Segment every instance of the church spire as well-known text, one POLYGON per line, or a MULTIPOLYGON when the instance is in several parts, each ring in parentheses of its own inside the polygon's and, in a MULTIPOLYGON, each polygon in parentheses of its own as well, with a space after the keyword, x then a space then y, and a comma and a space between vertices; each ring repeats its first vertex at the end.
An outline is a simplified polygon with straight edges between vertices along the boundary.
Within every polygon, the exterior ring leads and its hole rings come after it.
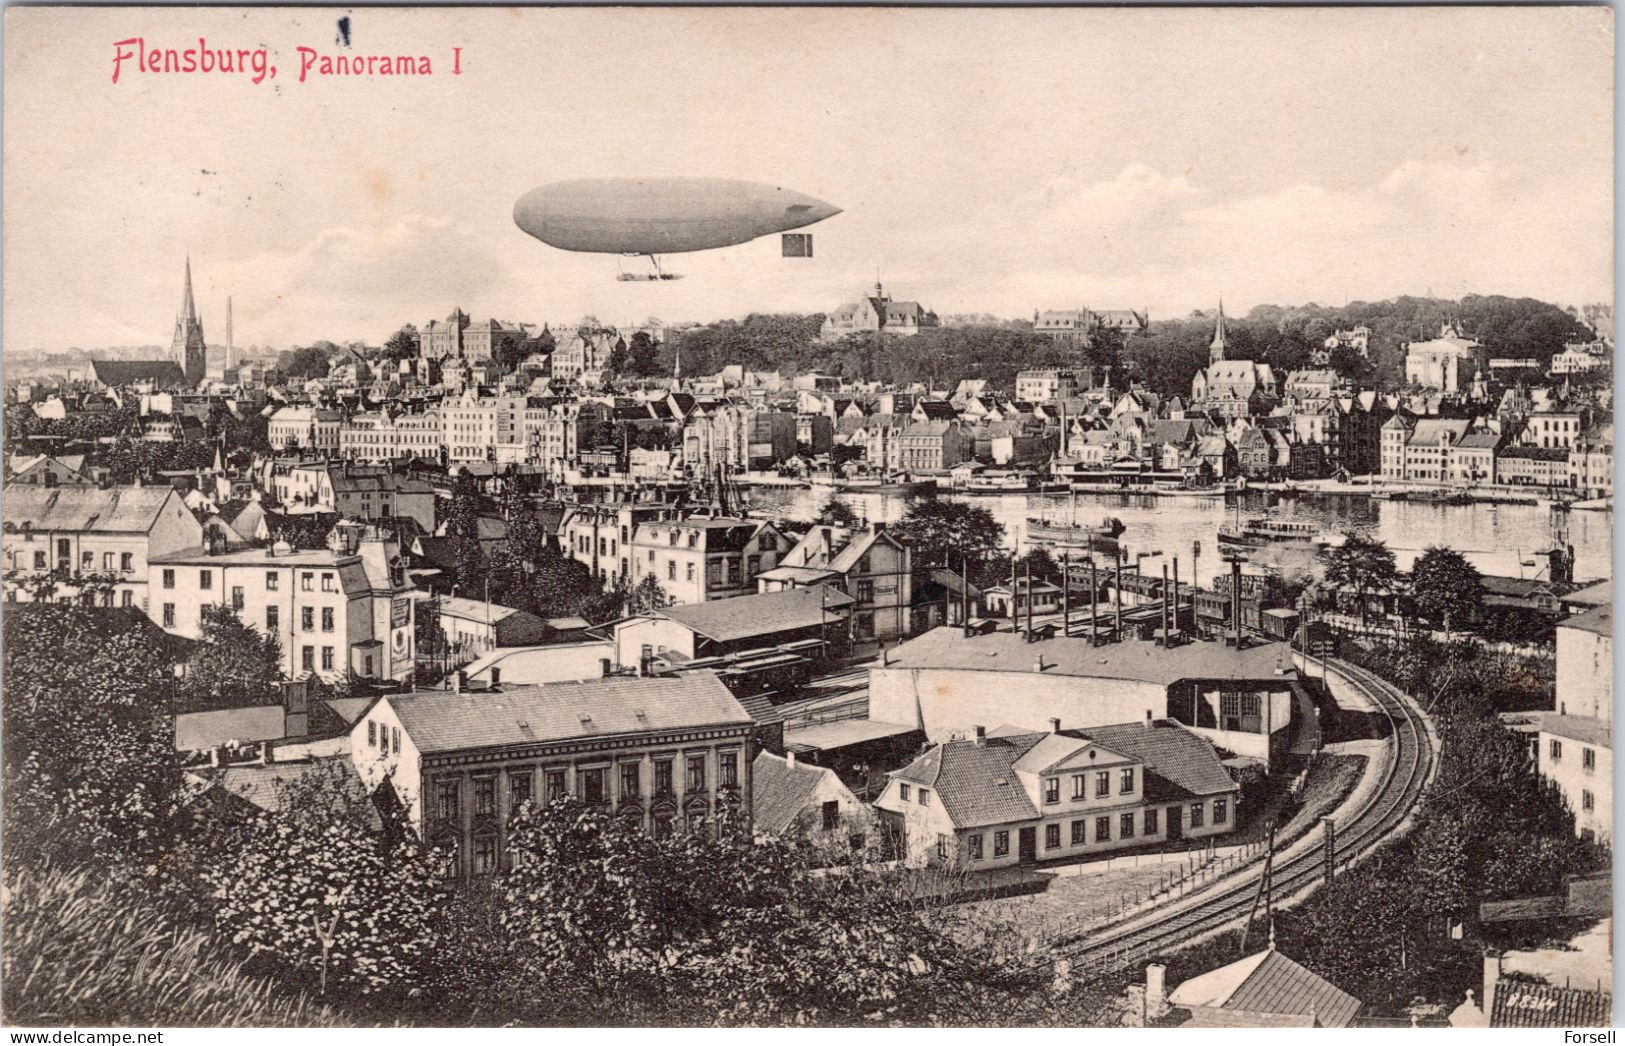
POLYGON ((1224 360, 1227 345, 1226 338, 1226 324, 1222 301, 1220 298, 1216 327, 1214 336, 1210 345, 1210 363, 1216 363, 1224 360))
POLYGON ((184 324, 190 324, 196 320, 196 314, 190 265, 189 253, 186 258, 184 292, 180 322, 184 324))

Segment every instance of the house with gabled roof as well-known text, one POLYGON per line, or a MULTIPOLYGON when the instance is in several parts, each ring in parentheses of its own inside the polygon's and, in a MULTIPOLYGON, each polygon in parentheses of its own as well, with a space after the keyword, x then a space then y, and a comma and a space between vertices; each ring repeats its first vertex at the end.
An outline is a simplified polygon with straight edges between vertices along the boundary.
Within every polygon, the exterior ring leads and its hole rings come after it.
POLYGON ((941 742, 892 775, 875 805, 893 835, 904 863, 912 868, 936 865, 972 871, 1063 859, 1075 860, 1176 839, 1207 838, 1234 830, 1240 785, 1230 777, 1212 744, 1173 721, 1148 719, 1135 723, 1062 731, 1056 719, 1047 733, 1006 726, 990 731, 975 725, 969 737, 941 742))

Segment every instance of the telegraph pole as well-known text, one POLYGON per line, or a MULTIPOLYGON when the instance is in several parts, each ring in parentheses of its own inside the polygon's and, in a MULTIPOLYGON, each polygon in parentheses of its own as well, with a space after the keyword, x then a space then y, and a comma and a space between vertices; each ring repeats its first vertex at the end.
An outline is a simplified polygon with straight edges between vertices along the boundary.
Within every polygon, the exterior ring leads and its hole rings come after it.
POLYGON ((1070 636, 1070 568, 1069 551, 1062 549, 1062 577, 1063 581, 1062 590, 1063 615, 1062 626, 1062 636, 1070 636))
POLYGON ((1091 555, 1088 560, 1090 583, 1089 601, 1090 611, 1090 636, 1091 646, 1098 646, 1097 603, 1098 593, 1096 567, 1095 558, 1091 555))
POLYGON ((1115 616, 1114 625, 1117 641, 1122 642, 1122 569, 1124 554, 1120 546, 1117 550, 1115 566, 1115 584, 1114 588, 1115 616))
POLYGON ((1241 601, 1241 565, 1249 560, 1238 553, 1233 553, 1223 557, 1223 561, 1231 565, 1231 602, 1233 622, 1233 636, 1235 648, 1239 650, 1242 646, 1241 601))

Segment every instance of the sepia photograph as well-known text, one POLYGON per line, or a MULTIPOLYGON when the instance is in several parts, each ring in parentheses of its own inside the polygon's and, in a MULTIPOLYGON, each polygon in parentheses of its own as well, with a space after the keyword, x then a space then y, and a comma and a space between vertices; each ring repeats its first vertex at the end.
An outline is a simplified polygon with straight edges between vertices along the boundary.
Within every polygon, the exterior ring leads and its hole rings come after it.
POLYGON ((0 771, 0 1017, 12 1042, 161 1044, 175 1029, 824 1028, 1357 1029, 1524 1029, 1550 1043, 1613 1025, 1614 14, 1610 6, 1312 7, 102 7, 35 4, 4 10, 0 771))

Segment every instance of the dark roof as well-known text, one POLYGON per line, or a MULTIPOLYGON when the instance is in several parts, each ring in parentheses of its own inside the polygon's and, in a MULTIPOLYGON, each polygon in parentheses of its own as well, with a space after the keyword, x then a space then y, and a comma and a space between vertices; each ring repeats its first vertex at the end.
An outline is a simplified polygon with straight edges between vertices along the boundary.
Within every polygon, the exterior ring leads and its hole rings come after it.
POLYGON ((1170 1003, 1195 1010, 1200 1008, 1276 1017, 1291 1015, 1313 1016, 1318 1025, 1324 1027, 1346 1027, 1361 1007, 1361 1001, 1272 948, 1190 979, 1178 986, 1169 996, 1170 1003))
POLYGON ((709 639, 722 642, 792 631, 838 622, 842 618, 829 615, 854 603, 851 597, 827 586, 820 585, 672 607, 656 612, 661 616, 678 623, 709 639))
POLYGON ((8 487, 4 498, 3 517, 6 524, 19 528, 28 526, 37 531, 90 531, 106 533, 148 533, 174 491, 169 485, 121 486, 108 488, 23 486, 8 487))
POLYGON ((1611 612, 1611 604, 1604 604, 1592 608, 1583 613, 1559 622, 1559 627, 1586 630, 1608 637, 1612 637, 1611 612))
POLYGON ((793 762, 764 751, 757 755, 752 766, 752 822, 757 832, 780 833, 789 828, 804 809, 811 803, 824 776, 833 771, 801 762, 793 762))
POLYGON ((1040 733, 1001 736, 988 736, 981 745, 973 741, 948 741, 933 748, 893 776, 934 789, 956 828, 962 829, 1034 819, 1039 815, 1012 766, 1048 735, 1040 733))
POLYGON ((951 669, 997 672, 1030 672, 1035 658, 1041 655, 1046 663, 1045 675, 1130 679, 1167 685, 1188 679, 1277 681, 1283 688, 1296 676, 1287 643, 1266 643, 1237 651, 1221 642, 1195 641, 1166 649, 1152 641, 1128 641, 1097 647, 1062 637, 1029 643, 1023 635, 1006 631, 966 638, 959 627, 942 626, 895 647, 890 656, 890 667, 951 669), (1275 674, 1278 667, 1286 674, 1275 674))
POLYGON ((1612 1002, 1610 993, 1583 989, 1560 988, 1545 984, 1506 980, 1502 980, 1495 987, 1490 1027, 1560 1028, 1565 1027, 1606 1027, 1612 1023, 1612 1002))
POLYGON ((149 382, 157 386, 184 387, 187 383, 184 372, 180 366, 172 361, 126 361, 94 360, 92 366, 95 380, 109 386, 118 386, 149 382))
POLYGON ((420 752, 426 753, 511 746, 710 726, 750 726, 753 720, 712 672, 696 672, 677 677, 614 677, 575 683, 558 683, 473 694, 433 691, 408 693, 385 698, 420 752))
POLYGON ((1144 795, 1147 802, 1226 793, 1239 787, 1226 771, 1211 743, 1171 721, 1159 720, 1148 727, 1138 722, 1067 732, 1091 739, 1104 747, 1143 762, 1145 766, 1144 795))

